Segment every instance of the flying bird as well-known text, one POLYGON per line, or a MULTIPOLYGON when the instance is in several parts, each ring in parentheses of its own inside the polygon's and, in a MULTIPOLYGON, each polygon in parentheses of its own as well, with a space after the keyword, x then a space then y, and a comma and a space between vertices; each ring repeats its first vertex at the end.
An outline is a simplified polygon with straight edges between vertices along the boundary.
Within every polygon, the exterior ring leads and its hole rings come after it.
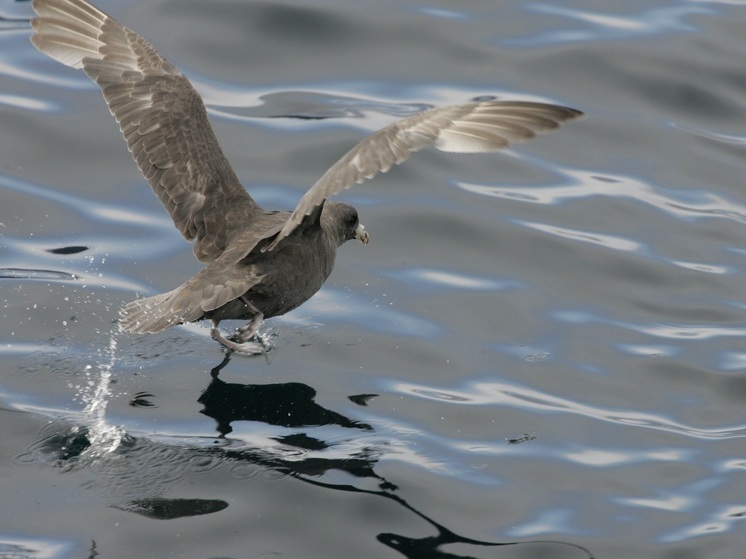
POLYGON ((33 0, 32 43, 37 49, 69 67, 83 70, 101 89, 109 109, 117 122, 138 167, 186 240, 193 242, 193 255, 207 266, 173 291, 129 302, 120 312, 120 327, 129 332, 154 333, 175 325, 208 319, 212 322, 211 337, 230 350, 242 351, 241 345, 250 340, 264 319, 285 314, 303 304, 319 290, 332 271, 338 247, 354 238, 367 245, 369 237, 353 206, 327 198, 405 161, 412 153, 430 145, 447 152, 470 153, 495 151, 557 129, 560 124, 580 118, 584 113, 571 108, 539 102, 501 100, 474 102, 430 109, 391 124, 361 141, 326 171, 302 197, 293 212, 264 210, 245 190, 224 155, 210 125, 202 99, 186 77, 162 56, 149 42, 84 0, 33 0), (249 320, 231 337, 224 336, 217 326, 225 319, 249 320))

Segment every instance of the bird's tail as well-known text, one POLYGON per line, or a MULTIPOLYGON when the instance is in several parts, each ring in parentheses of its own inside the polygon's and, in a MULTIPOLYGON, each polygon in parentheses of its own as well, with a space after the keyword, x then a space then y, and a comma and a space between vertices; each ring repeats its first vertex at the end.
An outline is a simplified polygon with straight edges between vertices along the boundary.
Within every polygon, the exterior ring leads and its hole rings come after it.
POLYGON ((133 301, 125 305, 120 312, 120 326, 123 330, 133 333, 155 333, 175 325, 194 321, 199 319, 203 313, 199 308, 197 312, 184 309, 175 308, 174 302, 183 285, 169 292, 133 301))

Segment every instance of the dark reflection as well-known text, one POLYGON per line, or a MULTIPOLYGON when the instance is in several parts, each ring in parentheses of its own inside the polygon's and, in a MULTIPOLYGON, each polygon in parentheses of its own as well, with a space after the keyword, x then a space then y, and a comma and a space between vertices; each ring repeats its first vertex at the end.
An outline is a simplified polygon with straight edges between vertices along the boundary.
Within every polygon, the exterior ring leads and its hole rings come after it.
POLYGON ((533 540, 509 542, 488 542, 461 536, 450 530, 415 508, 402 498, 386 489, 378 490, 368 490, 349 485, 330 484, 321 481, 308 479, 301 476, 294 477, 310 484, 325 488, 377 496, 391 500, 417 516, 435 528, 437 534, 433 536, 414 538, 392 533, 382 533, 377 536, 378 541, 395 550, 408 559, 475 559, 474 553, 478 553, 479 547, 528 546, 540 546, 547 548, 537 553, 535 557, 554 557, 558 547, 578 551, 577 556, 593 559, 593 554, 589 549, 576 544, 552 540, 533 540), (441 546, 456 544, 467 545, 468 555, 456 554, 441 550, 441 546))
POLYGON ((68 246, 66 247, 62 247, 50 249, 47 249, 47 252, 54 254, 67 255, 73 254, 77 254, 85 251, 89 249, 89 247, 83 246, 68 246))
POLYGON ((431 107, 423 103, 400 104, 387 104, 359 98, 328 95, 322 93, 303 91, 281 91, 267 94, 260 97, 262 105, 247 107, 229 107, 222 110, 233 115, 254 118, 289 118, 305 120, 312 120, 362 118, 366 112, 372 111, 391 115, 397 118, 403 118, 431 107))
MULTIPOLYGON (((66 468, 74 468, 79 459, 92 445, 92 441, 95 437, 91 435, 90 429, 85 426, 73 426, 65 432, 57 433, 47 436, 32 445, 29 450, 28 456, 37 460, 41 457, 44 462, 53 462, 66 468)), ((125 451, 137 444, 137 439, 125 433, 120 440, 120 451, 125 451)))
MULTIPOLYGON (((0 32, 26 28, 28 27, 30 20, 27 18, 15 18, 3 16, 0 16, 0 32)), ((18 1, 30 1, 28 0, 15 0, 18 1)))
POLYGON ((533 433, 527 433, 519 437, 506 438, 506 442, 509 444, 519 444, 537 439, 537 435, 533 433))
POLYGON ((260 4, 253 9, 252 24, 258 29, 272 30, 272 33, 289 41, 294 40, 317 42, 322 42, 352 40, 354 38, 349 36, 349 26, 344 19, 335 15, 332 11, 319 9, 315 7, 289 6, 271 2, 260 4))
MULTIPOLYGON (((482 541, 459 535, 414 507, 396 493, 397 486, 375 473, 374 468, 380 453, 372 448, 342 459, 331 459, 307 458, 303 460, 284 460, 275 453, 258 449, 220 451, 229 459, 248 463, 282 473, 309 484, 327 489, 361 494, 383 498, 392 501, 426 522, 435 529, 435 535, 424 537, 412 537, 400 534, 386 532, 376 535, 377 540, 409 559, 475 559, 481 548, 492 548, 508 546, 536 546, 536 557, 556 557, 560 548, 572 554, 562 556, 593 559, 593 554, 585 547, 572 543, 553 540, 534 540, 499 542, 482 541), (376 478, 379 489, 371 490, 350 485, 329 483, 316 479, 331 470, 340 470, 359 478, 376 478), (466 547, 466 554, 441 549, 445 546, 457 544, 460 551, 466 547)), ((217 448, 209 452, 218 452, 217 448)))
POLYGON ((88 435, 88 428, 76 428, 67 433, 58 433, 50 436, 42 440, 36 445, 36 449, 45 455, 61 461, 66 461, 80 456, 91 444, 88 435))
POLYGON ((348 397, 352 402, 358 405, 363 406, 367 406, 369 401, 379 395, 376 394, 362 394, 358 395, 353 395, 348 397))
POLYGON ((0 268, 0 279, 26 279, 49 280, 72 280, 79 279, 75 275, 65 272, 50 270, 27 269, 19 268, 0 268))
MULTIPOLYGON (((221 363, 211 371, 212 381, 197 401, 205 406, 200 412, 217 420, 221 438, 232 431, 231 422, 240 420, 257 421, 283 427, 310 427, 328 425, 371 431, 372 426, 348 418, 336 412, 327 409, 314 402, 316 391, 304 383, 292 383, 261 385, 227 383, 218 378, 220 372, 230 361, 230 352, 221 363)), ((381 488, 392 489, 397 488, 379 476, 372 470, 379 454, 378 449, 363 447, 340 457, 318 457, 310 454, 325 451, 338 444, 339 438, 332 444, 303 432, 274 437, 283 447, 234 449, 223 447, 207 449, 208 453, 218 452, 232 460, 248 463, 287 475, 321 476, 332 470, 343 471, 359 479, 375 479, 381 488)))
POLYGON ((155 396, 154 395, 146 392, 138 392, 129 400, 129 405, 133 407, 158 407, 149 399, 155 396))
MULTIPOLYGON (((474 559, 480 548, 510 546, 536 546, 536 557, 554 557, 562 549, 571 553, 566 557, 594 558, 589 550, 577 544, 551 540, 535 540, 504 542, 482 541, 459 535, 412 506, 396 493, 399 487, 377 474, 374 468, 386 447, 380 443, 361 447, 341 457, 326 457, 317 455, 335 446, 305 433, 297 433, 274 439, 290 448, 264 447, 233 449, 226 447, 215 447, 203 450, 210 454, 218 453, 229 460, 246 463, 289 476, 317 487, 378 497, 392 501, 426 522, 435 529, 435 534, 427 537, 412 537, 402 534, 385 532, 377 535, 377 540, 408 559, 474 559), (360 480, 374 479, 378 489, 364 489, 354 485, 330 483, 319 478, 334 470, 344 472, 360 480), (466 554, 461 554, 452 549, 441 549, 446 546, 458 547, 459 552, 466 548, 466 554), (309 452, 305 453, 293 452, 293 448, 309 452)), ((370 426, 358 423, 323 408, 312 401, 316 391, 304 384, 294 383, 271 385, 246 385, 223 383, 217 376, 230 360, 229 354, 223 362, 212 370, 212 381, 199 400, 206 408, 202 413, 215 417, 224 429, 230 429, 228 422, 238 419, 257 420, 290 427, 330 424, 373 430, 370 426), (206 394, 211 402, 210 413, 207 413, 206 394)), ((363 405, 374 395, 362 394, 349 398, 363 405)))
POLYGON ((372 430, 369 425, 351 420, 336 412, 326 409, 315 402, 316 391, 310 386, 298 382, 265 385, 228 383, 221 380, 218 375, 231 359, 229 354, 223 362, 211 371, 212 380, 197 401, 205 406, 200 412, 217 420, 217 429, 222 437, 234 430, 230 424, 235 421, 257 421, 273 425, 288 427, 299 427, 329 425, 337 425, 342 427, 372 430))
MULTIPOLYGON (((237 471, 257 473, 266 472, 290 477, 318 488, 357 494, 364 498, 378 498, 385 499, 425 522, 430 528, 430 535, 421 536, 422 528, 417 526, 417 535, 383 531, 375 536, 376 540, 407 559, 474 559, 481 556, 489 548, 493 557, 497 548, 522 546, 531 557, 557 557, 593 559, 591 551, 581 545, 555 540, 542 539, 497 542, 480 540, 460 535, 413 506, 397 493, 398 487, 374 470, 381 456, 385 455, 387 443, 372 437, 366 438, 373 428, 321 407, 313 401, 316 392, 306 384, 294 383, 266 385, 249 385, 226 383, 217 377, 230 360, 229 356, 212 371, 210 384, 199 399, 206 408, 201 412, 217 419, 221 434, 231 431, 230 422, 238 420, 260 421, 287 427, 306 427, 329 424, 356 429, 346 441, 337 436, 330 442, 305 432, 296 432, 274 438, 280 444, 242 445, 240 440, 233 440, 223 437, 214 445, 194 447, 192 442, 180 443, 178 437, 173 437, 173 444, 184 447, 185 457, 209 457, 219 463, 238 466, 237 471), (338 472, 342 472, 355 482, 335 483, 325 480, 339 479, 338 472)), ((115 505, 118 509, 156 519, 171 519, 214 513, 225 509, 229 504, 221 499, 206 499, 146 497, 115 505)), ((91 445, 85 428, 74 428, 67 434, 48 437, 34 449, 50 453, 60 460, 70 460, 72 464, 91 445)), ((127 437, 123 440, 122 459, 136 445, 154 446, 149 453, 156 454, 164 442, 127 437)), ((138 398, 147 399, 151 394, 139 393, 138 398)), ((364 403, 370 395, 360 395, 364 403)))
POLYGON ((209 500, 205 499, 179 499, 151 498, 131 501, 123 505, 118 505, 114 507, 121 510, 138 514, 151 518, 166 520, 214 513, 223 510, 228 507, 228 503, 222 500, 216 499, 209 500))

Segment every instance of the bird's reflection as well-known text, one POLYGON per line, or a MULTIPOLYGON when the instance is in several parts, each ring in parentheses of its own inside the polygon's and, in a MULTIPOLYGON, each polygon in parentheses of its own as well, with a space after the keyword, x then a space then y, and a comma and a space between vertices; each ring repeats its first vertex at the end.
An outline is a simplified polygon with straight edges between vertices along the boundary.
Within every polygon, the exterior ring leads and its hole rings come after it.
MULTIPOLYGON (((403 534, 401 526, 389 526, 394 530, 375 534, 376 540, 406 559, 473 559, 487 555, 493 557, 509 549, 525 548, 525 557, 565 557, 569 559, 594 559, 591 551, 579 544, 545 539, 494 542, 475 539, 458 534, 411 504, 399 494, 398 487, 376 471, 380 459, 385 456, 392 443, 373 431, 371 426, 343 416, 314 403, 315 389, 300 383, 261 385, 227 383, 218 378, 221 370, 228 364, 229 357, 212 370, 210 383, 198 399, 204 406, 203 413, 216 419, 221 437, 212 444, 194 446, 193 438, 184 441, 172 436, 168 443, 171 447, 183 445, 185 462, 195 455, 209 456, 217 462, 245 471, 245 465, 252 471, 292 478, 321 489, 359 494, 362 499, 374 498, 383 499, 425 522, 430 528, 430 535, 403 534), (279 445, 247 443, 225 437, 234 421, 258 421, 293 428, 293 432, 266 441, 278 441, 279 445), (334 441, 326 441, 305 427, 332 425, 350 429, 344 442, 336 434, 334 441), (343 472, 345 481, 340 483, 338 472, 343 472)), ((114 505, 118 509, 152 518, 167 520, 216 513, 228 507, 230 503, 218 499, 164 498, 156 493, 152 496, 147 496, 114 505)), ((65 437, 59 435, 45 439, 45 449, 56 448, 57 459, 74 462, 90 445, 86 430, 76 428, 65 437)), ((124 455, 138 445, 140 457, 149 448, 154 455, 160 455, 166 439, 131 438, 124 455)), ((374 395, 365 394, 351 400, 363 405, 374 395)))
POLYGON ((230 353, 221 364, 211 370, 212 381, 197 400, 205 407, 200 412, 217 421, 217 429, 222 437, 233 431, 231 423, 235 421, 257 421, 273 425, 288 427, 298 427, 330 425, 367 430, 372 429, 369 425, 351 420, 336 412, 326 409, 315 402, 316 391, 308 385, 296 382, 276 384, 247 384, 227 383, 219 378, 219 372, 230 362, 230 353))
MULTIPOLYGON (((257 421, 278 426, 295 428, 331 425, 369 432, 373 430, 370 425, 350 419, 315 402, 316 391, 310 386, 298 382, 266 385, 228 383, 219 378, 219 373, 230 361, 230 352, 223 361, 211 371, 211 381, 197 401, 205 406, 200 412, 216 420, 218 431, 223 438, 233 430, 231 423, 237 421, 257 421)), ((324 451, 340 444, 339 438, 333 444, 304 432, 297 432, 272 438, 282 446, 233 449, 229 446, 214 449, 231 459, 254 464, 270 470, 288 475, 321 476, 331 470, 341 470, 357 478, 372 478, 382 487, 394 488, 373 471, 379 452, 371 446, 355 444, 349 452, 341 453, 335 451, 334 456, 324 455, 324 451)))
POLYGON ((434 520, 411 505, 404 499, 385 487, 379 490, 369 490, 349 485, 332 484, 299 476, 294 477, 310 484, 330 489, 372 495, 391 500, 422 519, 436 529, 437 534, 433 536, 415 538, 392 533, 382 533, 377 535, 377 540, 398 552, 408 559, 476 559, 475 553, 481 548, 492 548, 510 546, 543 546, 540 552, 537 548, 535 557, 556 557, 560 548, 576 553, 566 556, 590 559, 594 559, 592 552, 588 549, 577 544, 553 540, 534 540, 499 542, 491 542, 478 540, 459 535, 434 520), (466 547, 468 555, 457 554, 442 550, 441 547, 451 544, 461 544, 460 550, 466 547))
MULTIPOLYGON (((589 550, 577 544, 548 540, 535 540, 508 542, 491 542, 478 540, 459 535, 414 507, 396 493, 398 486, 376 473, 375 468, 380 457, 385 454, 386 443, 357 445, 354 451, 337 457, 324 457, 323 451, 333 446, 304 432, 275 439, 287 446, 316 452, 305 454, 300 461, 296 455, 290 458, 277 449, 261 448, 232 449, 228 447, 207 449, 208 452, 220 452, 229 460, 244 462, 286 475, 315 486, 337 491, 351 492, 386 499, 397 504, 426 522, 435 529, 435 535, 417 538, 395 533, 379 533, 376 539, 408 559, 475 559, 480 549, 510 546, 543 546, 536 556, 554 556, 561 549, 571 551, 567 557, 594 558, 589 550), (353 485, 326 482, 323 478, 331 470, 343 471, 358 480, 375 479, 377 489, 367 489, 353 485), (442 550, 444 546, 459 547, 459 551, 467 549, 466 555, 456 554, 454 550, 442 550)), ((372 426, 355 421, 320 406, 313 401, 316 393, 310 386, 299 383, 264 385, 246 385, 226 383, 217 378, 220 372, 228 363, 230 356, 211 371, 212 381, 198 401, 206 406, 202 412, 218 420, 218 429, 222 436, 230 432, 230 421, 251 420, 291 427, 326 425, 330 424, 372 431, 372 426)), ((349 398, 364 406, 373 394, 349 398)))

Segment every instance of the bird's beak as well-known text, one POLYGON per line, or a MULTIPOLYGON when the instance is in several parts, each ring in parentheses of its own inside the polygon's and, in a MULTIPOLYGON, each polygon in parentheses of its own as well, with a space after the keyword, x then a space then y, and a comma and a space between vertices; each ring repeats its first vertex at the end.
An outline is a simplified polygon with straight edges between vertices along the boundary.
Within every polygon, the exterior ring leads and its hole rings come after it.
POLYGON ((369 235, 362 224, 359 224, 356 230, 355 235, 355 239, 359 240, 362 244, 367 245, 369 241, 369 235))

